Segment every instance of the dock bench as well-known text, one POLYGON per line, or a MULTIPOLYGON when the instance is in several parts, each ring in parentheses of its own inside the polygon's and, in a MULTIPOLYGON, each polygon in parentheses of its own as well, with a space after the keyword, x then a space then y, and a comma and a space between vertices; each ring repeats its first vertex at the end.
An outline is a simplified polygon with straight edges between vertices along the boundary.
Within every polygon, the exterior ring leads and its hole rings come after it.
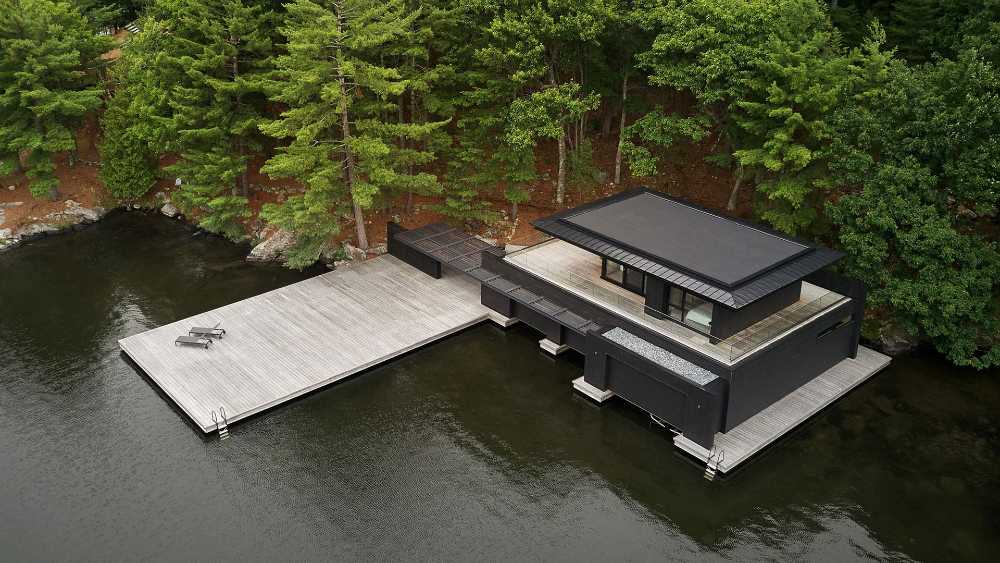
POLYGON ((179 336, 175 341, 176 346, 184 345, 191 346, 199 346, 208 349, 212 342, 210 338, 186 336, 179 336))
POLYGON ((192 327, 187 334, 191 337, 217 338, 222 339, 226 333, 225 329, 219 328, 196 327, 192 327))

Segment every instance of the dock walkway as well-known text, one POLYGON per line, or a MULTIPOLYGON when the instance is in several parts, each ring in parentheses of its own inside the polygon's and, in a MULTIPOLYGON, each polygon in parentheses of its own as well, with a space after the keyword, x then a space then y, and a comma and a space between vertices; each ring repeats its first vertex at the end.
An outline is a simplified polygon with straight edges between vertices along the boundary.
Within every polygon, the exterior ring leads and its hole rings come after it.
POLYGON ((211 414, 224 408, 230 423, 252 415, 342 379, 490 318, 490 310, 480 304, 480 284, 461 272, 447 272, 437 280, 386 254, 346 269, 334 271, 120 340, 120 347, 206 434, 218 428, 211 414), (193 326, 223 327, 227 334, 208 349, 175 346, 174 340, 193 326))
POLYGON ((712 451, 707 450, 681 434, 674 437, 674 445, 701 461, 715 465, 718 470, 724 473, 732 470, 831 404, 887 366, 891 360, 888 356, 861 346, 855 359, 844 359, 836 365, 726 433, 716 433, 712 451))

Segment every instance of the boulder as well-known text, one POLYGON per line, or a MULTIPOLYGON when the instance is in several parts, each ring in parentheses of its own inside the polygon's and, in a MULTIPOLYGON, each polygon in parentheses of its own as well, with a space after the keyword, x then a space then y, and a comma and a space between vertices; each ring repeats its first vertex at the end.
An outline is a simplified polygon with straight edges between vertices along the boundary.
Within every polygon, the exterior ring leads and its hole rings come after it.
POLYGON ((882 350, 891 357, 909 352, 916 348, 918 343, 916 339, 910 335, 904 330, 894 325, 885 325, 879 331, 879 338, 882 350))
POLYGON ((174 205, 168 201, 160 208, 160 213, 168 217, 172 218, 177 217, 180 213, 179 209, 174 205))
POLYGON ((343 248, 345 253, 349 258, 350 260, 361 261, 367 259, 367 252, 358 248, 347 242, 343 242, 343 248))
POLYGON ((36 223, 25 226, 14 233, 14 237, 22 241, 32 240, 62 231, 62 226, 46 223, 36 223))
POLYGON ((293 233, 284 229, 280 229, 273 232, 253 248, 246 259, 251 262, 266 262, 285 261, 288 249, 295 245, 296 241, 293 233))
POLYGON ((20 243, 20 240, 14 236, 11 229, 0 229, 0 253, 10 249, 16 246, 20 243))
POLYGON ((88 223, 92 223, 101 219, 106 213, 105 209, 98 207, 93 209, 84 207, 78 202, 68 199, 65 203, 65 209, 63 214, 76 219, 82 222, 88 223))
POLYGON ((12 185, 11 185, 7 187, 8 191, 14 191, 16 190, 16 186, 12 185))
POLYGON ((372 253, 376 255, 382 255, 387 253, 387 243, 379 243, 369 248, 369 253, 372 253))
POLYGON ((343 254, 340 248, 334 244, 328 244, 320 253, 319 261, 324 264, 333 268, 337 262, 342 262, 343 254))

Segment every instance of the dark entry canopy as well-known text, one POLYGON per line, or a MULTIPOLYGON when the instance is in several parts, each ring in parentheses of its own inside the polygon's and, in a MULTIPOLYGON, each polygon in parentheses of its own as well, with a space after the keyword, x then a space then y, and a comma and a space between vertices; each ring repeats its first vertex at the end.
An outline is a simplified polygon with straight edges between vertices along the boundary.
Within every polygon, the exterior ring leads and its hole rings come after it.
POLYGON ((653 191, 642 189, 623 193, 537 220, 534 224, 541 231, 685 288, 711 300, 735 308, 741 307, 798 280, 840 259, 842 254, 831 250, 813 246, 759 226, 725 217, 681 200, 653 191))

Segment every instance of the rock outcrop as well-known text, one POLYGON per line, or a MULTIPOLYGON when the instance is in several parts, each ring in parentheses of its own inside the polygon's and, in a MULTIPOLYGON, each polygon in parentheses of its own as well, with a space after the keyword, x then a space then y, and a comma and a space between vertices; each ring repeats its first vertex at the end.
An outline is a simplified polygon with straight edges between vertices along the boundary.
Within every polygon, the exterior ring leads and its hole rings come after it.
POLYGON ((883 352, 891 356, 895 356, 909 352, 915 349, 918 344, 917 340, 902 329, 894 325, 885 325, 879 331, 879 336, 880 346, 883 352))
POLYGON ((175 205, 168 201, 160 208, 160 213, 168 217, 173 218, 177 217, 180 213, 179 209, 175 205))
POLYGON ((287 259, 287 251, 296 244, 296 240, 294 234, 289 231, 282 229, 278 229, 269 232, 265 231, 263 240, 252 249, 246 259, 251 262, 285 262, 287 259))
POLYGON ((88 208, 73 200, 66 200, 64 210, 57 211, 40 218, 31 218, 35 221, 15 230, 11 228, 0 230, 0 252, 9 250, 26 242, 72 229, 77 229, 98 221, 107 214, 107 210, 100 207, 88 208))

